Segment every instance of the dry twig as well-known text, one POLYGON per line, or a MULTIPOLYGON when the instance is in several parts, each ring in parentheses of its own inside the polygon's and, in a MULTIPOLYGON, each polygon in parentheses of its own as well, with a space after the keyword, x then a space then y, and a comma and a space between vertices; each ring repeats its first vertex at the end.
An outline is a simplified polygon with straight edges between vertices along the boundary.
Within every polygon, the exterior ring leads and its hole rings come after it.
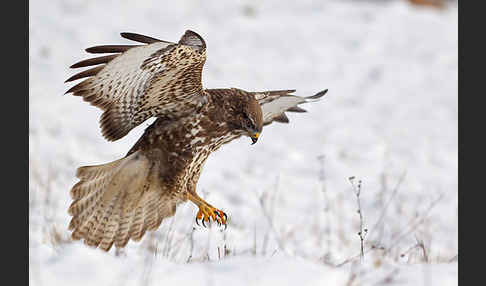
POLYGON ((364 259, 364 240, 368 232, 368 228, 364 228, 364 221, 361 208, 360 196, 361 192, 361 185, 362 181, 360 179, 357 184, 356 186, 354 182, 355 177, 353 176, 348 178, 352 186, 356 196, 357 200, 358 209, 357 211, 359 215, 360 221, 360 230, 358 234, 360 238, 360 258, 362 262, 364 259))

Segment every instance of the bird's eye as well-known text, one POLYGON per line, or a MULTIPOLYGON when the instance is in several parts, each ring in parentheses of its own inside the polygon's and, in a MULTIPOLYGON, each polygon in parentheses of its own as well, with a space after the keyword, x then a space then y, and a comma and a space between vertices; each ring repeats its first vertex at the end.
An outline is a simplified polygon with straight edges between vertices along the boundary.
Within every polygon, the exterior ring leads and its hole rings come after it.
POLYGON ((244 117, 246 126, 248 129, 255 129, 255 126, 253 122, 246 113, 244 113, 244 117))

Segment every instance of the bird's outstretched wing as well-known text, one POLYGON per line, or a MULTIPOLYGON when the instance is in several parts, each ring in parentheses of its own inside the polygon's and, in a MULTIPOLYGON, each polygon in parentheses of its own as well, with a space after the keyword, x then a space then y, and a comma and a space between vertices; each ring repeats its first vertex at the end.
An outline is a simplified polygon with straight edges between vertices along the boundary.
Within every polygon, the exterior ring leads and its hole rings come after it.
POLYGON ((94 66, 69 78, 66 82, 84 78, 84 80, 71 88, 65 93, 72 93, 76 96, 82 96, 84 100, 104 110, 100 122, 103 136, 110 141, 118 140, 124 136, 132 129, 149 118, 155 116, 175 118, 194 112, 207 102, 201 81, 202 70, 206 59, 206 44, 202 37, 193 31, 187 30, 178 43, 167 42, 150 37, 132 33, 120 33, 123 38, 142 43, 142 45, 115 45, 97 46, 86 49, 87 53, 110 53, 112 54, 81 61, 71 66, 71 68, 94 66))
POLYGON ((290 121, 284 112, 306 112, 306 110, 298 106, 300 104, 319 100, 323 96, 327 93, 327 89, 312 96, 304 97, 290 95, 296 90, 280 90, 276 91, 254 92, 253 93, 255 97, 258 101, 262 109, 263 117, 263 126, 267 125, 273 122, 287 123, 290 121))

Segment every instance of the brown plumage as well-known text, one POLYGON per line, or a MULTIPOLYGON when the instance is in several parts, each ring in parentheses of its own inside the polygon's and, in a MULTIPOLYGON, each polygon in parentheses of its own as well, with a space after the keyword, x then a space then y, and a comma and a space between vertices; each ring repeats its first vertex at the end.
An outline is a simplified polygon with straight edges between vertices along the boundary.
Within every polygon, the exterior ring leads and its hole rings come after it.
POLYGON ((92 53, 116 53, 111 55, 86 60, 73 64, 72 68, 96 66, 71 77, 67 81, 85 78, 66 92, 78 96, 103 110, 100 122, 103 136, 108 140, 117 140, 150 117, 158 117, 122 159, 105 164, 78 168, 76 175, 80 180, 71 190, 72 203, 68 211, 72 218, 69 226, 73 239, 83 239, 86 244, 108 251, 114 245, 118 248, 124 247, 130 239, 139 241, 147 230, 156 230, 164 219, 173 215, 178 204, 190 200, 200 208, 196 218, 206 225, 211 219, 220 224, 226 224, 226 214, 210 205, 196 194, 196 185, 204 164, 209 155, 224 144, 244 135, 256 142, 263 127, 275 121, 285 123, 290 122, 284 112, 305 112, 298 104, 317 100, 325 94, 327 90, 310 97, 299 97, 291 94, 296 90, 283 90, 260 92, 248 92, 237 88, 221 89, 203 89, 201 82, 201 75, 206 56, 206 44, 200 35, 188 30, 177 43, 163 41, 150 37, 132 33, 121 33, 124 38, 147 44, 139 46, 116 45, 92 47, 86 50, 92 53))

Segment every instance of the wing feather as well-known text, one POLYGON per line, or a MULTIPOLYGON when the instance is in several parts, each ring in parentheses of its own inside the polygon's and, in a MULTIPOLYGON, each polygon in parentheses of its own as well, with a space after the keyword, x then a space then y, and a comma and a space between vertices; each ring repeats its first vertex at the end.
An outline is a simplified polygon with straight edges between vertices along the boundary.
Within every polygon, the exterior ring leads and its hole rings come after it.
POLYGON ((154 38, 147 36, 135 33, 125 32, 120 33, 120 35, 124 38, 134 41, 142 43, 150 44, 156 42, 162 42, 171 43, 166 41, 165 41, 154 38))
POLYGON ((100 64, 107 63, 118 56, 117 54, 113 55, 103 56, 100 57, 92 58, 85 60, 81 61, 70 66, 70 68, 76 68, 89 66, 96 65, 100 64))
POLYGON ((300 113, 307 112, 306 110, 297 106, 293 107, 290 108, 286 110, 290 112, 295 112, 300 113))
POLYGON ((282 123, 289 123, 289 118, 285 115, 287 114, 284 113, 280 114, 280 115, 273 118, 274 121, 282 123))
POLYGON ((84 60, 73 65, 74 68, 96 65, 100 65, 70 77, 67 81, 73 81, 77 79, 86 78, 85 80, 69 89, 66 93, 72 93, 104 111, 100 119, 101 132, 107 140, 114 141, 123 137, 132 129, 151 117, 158 116, 177 118, 194 112, 207 102, 206 94, 203 90, 201 80, 203 67, 206 57, 206 45, 201 36, 194 32, 187 30, 178 43, 173 43, 134 33, 121 33, 122 37, 146 44, 144 45, 115 45, 95 46, 85 50, 90 53, 116 53, 116 54, 84 60))
POLYGON ((290 94, 296 91, 294 90, 268 91, 262 92, 254 92, 253 94, 260 104, 263 116, 263 125, 267 125, 273 122, 287 123, 290 121, 284 112, 306 112, 306 110, 297 105, 318 100, 327 93, 327 89, 312 96, 303 97, 292 95, 290 94))
POLYGON ((127 51, 132 48, 136 47, 140 47, 140 45, 99 45, 101 46, 96 46, 85 49, 86 52, 91 53, 122 53, 127 51))
POLYGON ((163 190, 158 177, 158 170, 144 154, 138 151, 122 159, 102 165, 82 167, 78 169, 77 176, 81 180, 71 189, 71 194, 74 200, 68 212, 72 217, 69 227, 75 240, 83 239, 86 244, 108 251, 114 245, 118 248, 124 247, 130 239, 137 241, 143 238, 146 231, 154 230, 161 224, 162 220, 175 214, 176 205, 182 200, 170 196, 163 190))
POLYGON ((72 76, 65 81, 66 82, 68 82, 73 81, 78 79, 92 76, 96 75, 99 71, 103 69, 103 66, 99 66, 92 68, 79 73, 72 76))

